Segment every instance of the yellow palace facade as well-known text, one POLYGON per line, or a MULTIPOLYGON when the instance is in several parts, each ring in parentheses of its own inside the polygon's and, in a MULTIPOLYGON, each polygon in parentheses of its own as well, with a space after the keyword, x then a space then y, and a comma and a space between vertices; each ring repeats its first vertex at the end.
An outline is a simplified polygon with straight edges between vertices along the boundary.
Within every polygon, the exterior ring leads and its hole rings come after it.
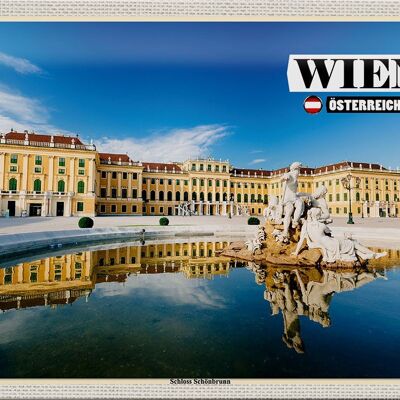
MULTIPOLYGON (((280 196, 282 188, 281 178, 288 168, 276 170, 246 169, 235 168, 227 161, 211 159, 198 159, 181 162, 162 163, 133 161, 127 154, 99 153, 93 143, 85 144, 77 137, 13 131, 0 135, 0 216, 75 216, 116 215, 182 215, 182 205, 186 204, 188 210, 195 215, 261 215, 270 195, 280 196)), ((323 183, 327 189, 327 200, 333 216, 345 216, 349 211, 349 195, 351 195, 352 211, 355 216, 372 217, 398 217, 400 213, 400 172, 374 163, 344 161, 339 163, 315 168, 302 168, 299 179, 299 192, 312 193, 323 183), (342 179, 348 175, 359 179, 359 186, 349 192, 343 187, 342 179)))

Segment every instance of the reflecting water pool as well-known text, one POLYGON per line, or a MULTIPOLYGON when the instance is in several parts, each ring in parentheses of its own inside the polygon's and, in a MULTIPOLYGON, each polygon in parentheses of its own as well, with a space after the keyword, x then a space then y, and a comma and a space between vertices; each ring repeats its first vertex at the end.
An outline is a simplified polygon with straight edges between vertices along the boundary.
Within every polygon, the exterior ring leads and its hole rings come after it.
POLYGON ((128 244, 109 244, 81 250, 63 250, 29 258, 0 263, 0 339, 0 377, 146 378, 179 377, 283 378, 296 377, 400 377, 399 353, 400 349, 400 268, 400 251, 389 249, 389 260, 370 265, 368 270, 329 271, 315 268, 289 269, 238 263, 216 254, 229 242, 204 239, 199 242, 128 244))

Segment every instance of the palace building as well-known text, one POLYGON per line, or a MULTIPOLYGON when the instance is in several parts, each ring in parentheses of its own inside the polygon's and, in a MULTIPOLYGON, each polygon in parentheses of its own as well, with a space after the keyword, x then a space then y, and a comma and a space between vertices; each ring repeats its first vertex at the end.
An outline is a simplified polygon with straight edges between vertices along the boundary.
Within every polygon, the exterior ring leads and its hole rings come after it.
MULTIPOLYGON (((93 143, 85 144, 78 137, 57 135, 45 135, 26 131, 21 133, 13 131, 0 135, 0 216, 81 216, 110 215, 181 215, 183 203, 196 215, 261 215, 270 195, 281 196, 282 186, 281 177, 289 168, 283 168, 276 170, 244 169, 233 167, 229 162, 210 158, 164 163, 134 161, 126 154, 100 153, 93 143)), ((303 167, 299 179, 299 192, 312 193, 321 185, 325 185, 328 191, 326 198, 333 216, 346 216, 349 211, 349 194, 351 198, 353 215, 365 217, 398 217, 400 210, 400 172, 374 163, 345 161, 315 168, 303 167), (358 186, 348 192, 341 180, 351 174, 353 187, 357 178, 358 186)))

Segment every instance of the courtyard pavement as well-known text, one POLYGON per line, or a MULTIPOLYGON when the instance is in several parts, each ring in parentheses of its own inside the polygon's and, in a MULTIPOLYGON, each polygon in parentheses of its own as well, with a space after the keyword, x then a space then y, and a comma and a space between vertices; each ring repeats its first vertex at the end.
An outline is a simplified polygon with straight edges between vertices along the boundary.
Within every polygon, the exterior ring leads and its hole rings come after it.
MULTIPOLYGON (((0 235, 4 235, 20 233, 52 231, 72 230, 78 228, 78 217, 28 217, 26 218, 0 218, 0 235)), ((354 218, 355 225, 347 225, 347 218, 341 218, 337 217, 331 226, 340 230, 345 227, 352 229, 364 228, 365 231, 376 232, 382 229, 382 233, 388 229, 393 232, 398 229, 398 236, 400 240, 400 218, 354 218)), ((231 218, 219 216, 195 216, 191 217, 173 216, 169 216, 170 226, 209 226, 213 225, 226 226, 228 231, 230 226, 235 226, 236 230, 239 225, 247 226, 247 217, 235 217, 231 218)), ((159 226, 159 216, 103 216, 94 218, 94 228, 125 227, 134 227, 159 226)), ((264 218, 260 217, 261 222, 264 223, 264 218)))

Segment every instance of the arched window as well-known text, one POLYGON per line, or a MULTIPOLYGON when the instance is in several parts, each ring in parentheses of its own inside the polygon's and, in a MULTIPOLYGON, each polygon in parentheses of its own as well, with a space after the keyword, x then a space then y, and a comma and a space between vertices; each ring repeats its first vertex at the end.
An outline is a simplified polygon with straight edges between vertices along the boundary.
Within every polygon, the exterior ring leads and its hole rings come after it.
POLYGON ((366 201, 369 201, 369 193, 366 193, 366 197, 365 195, 366 201))
POLYGON ((155 191, 151 191, 150 196, 150 200, 155 200, 155 191))
POLYGON ((220 199, 220 193, 216 193, 216 201, 218 201, 219 203, 220 199))
POLYGON ((212 194, 210 191, 207 196, 208 201, 211 202, 212 202, 212 194))
POLYGON ((61 181, 58 181, 58 192, 65 192, 65 182, 63 180, 59 180, 61 181))
POLYGON ((188 196, 189 198, 188 193, 188 192, 184 192, 184 201, 188 201, 188 196))
POLYGON ((258 200, 256 200, 260 203, 262 203, 263 202, 262 197, 262 195, 260 194, 258 194, 258 200))
POLYGON ((78 184, 78 193, 84 193, 85 191, 85 185, 83 181, 79 181, 78 184))
POLYGON ((264 204, 268 204, 268 196, 266 193, 264 196, 264 204))
POLYGON ((144 190, 142 192, 142 197, 143 201, 146 201, 147 197, 147 192, 148 191, 144 190))
POLYGON ((379 193, 376 193, 376 201, 379 201, 379 193))
POLYGON ((244 194, 244 202, 247 203, 248 201, 248 194, 244 194))
POLYGON ((192 195, 192 200, 196 201, 197 200, 197 196, 196 192, 193 192, 192 195))
POLYGON ((227 201, 227 193, 223 193, 223 201, 227 201))
POLYGON ((159 200, 162 201, 164 200, 164 193, 165 192, 161 191, 159 193, 159 200))
POLYGON ((389 194, 386 194, 386 201, 389 202, 390 201, 389 194))
POLYGON ((203 201, 204 201, 204 194, 202 191, 200 194, 200 200, 203 201))
POLYGON ((253 194, 251 194, 251 202, 254 203, 255 201, 255 195, 253 194))
POLYGON ((237 201, 239 204, 242 200, 242 198, 241 193, 238 193, 237 196, 237 201))
POLYGON ((37 192, 41 192, 41 181, 40 179, 36 179, 34 182, 34 191, 37 192))
POLYGON ((167 195, 167 199, 168 201, 172 201, 172 192, 170 191, 168 191, 167 195))
POLYGON ((17 189, 17 180, 15 178, 11 178, 9 181, 9 190, 12 191, 16 191, 17 189))
POLYGON ((356 192, 356 201, 360 201, 360 193, 358 192, 356 192))
POLYGON ((176 201, 180 201, 180 196, 181 198, 180 193, 180 192, 176 192, 176 201))

